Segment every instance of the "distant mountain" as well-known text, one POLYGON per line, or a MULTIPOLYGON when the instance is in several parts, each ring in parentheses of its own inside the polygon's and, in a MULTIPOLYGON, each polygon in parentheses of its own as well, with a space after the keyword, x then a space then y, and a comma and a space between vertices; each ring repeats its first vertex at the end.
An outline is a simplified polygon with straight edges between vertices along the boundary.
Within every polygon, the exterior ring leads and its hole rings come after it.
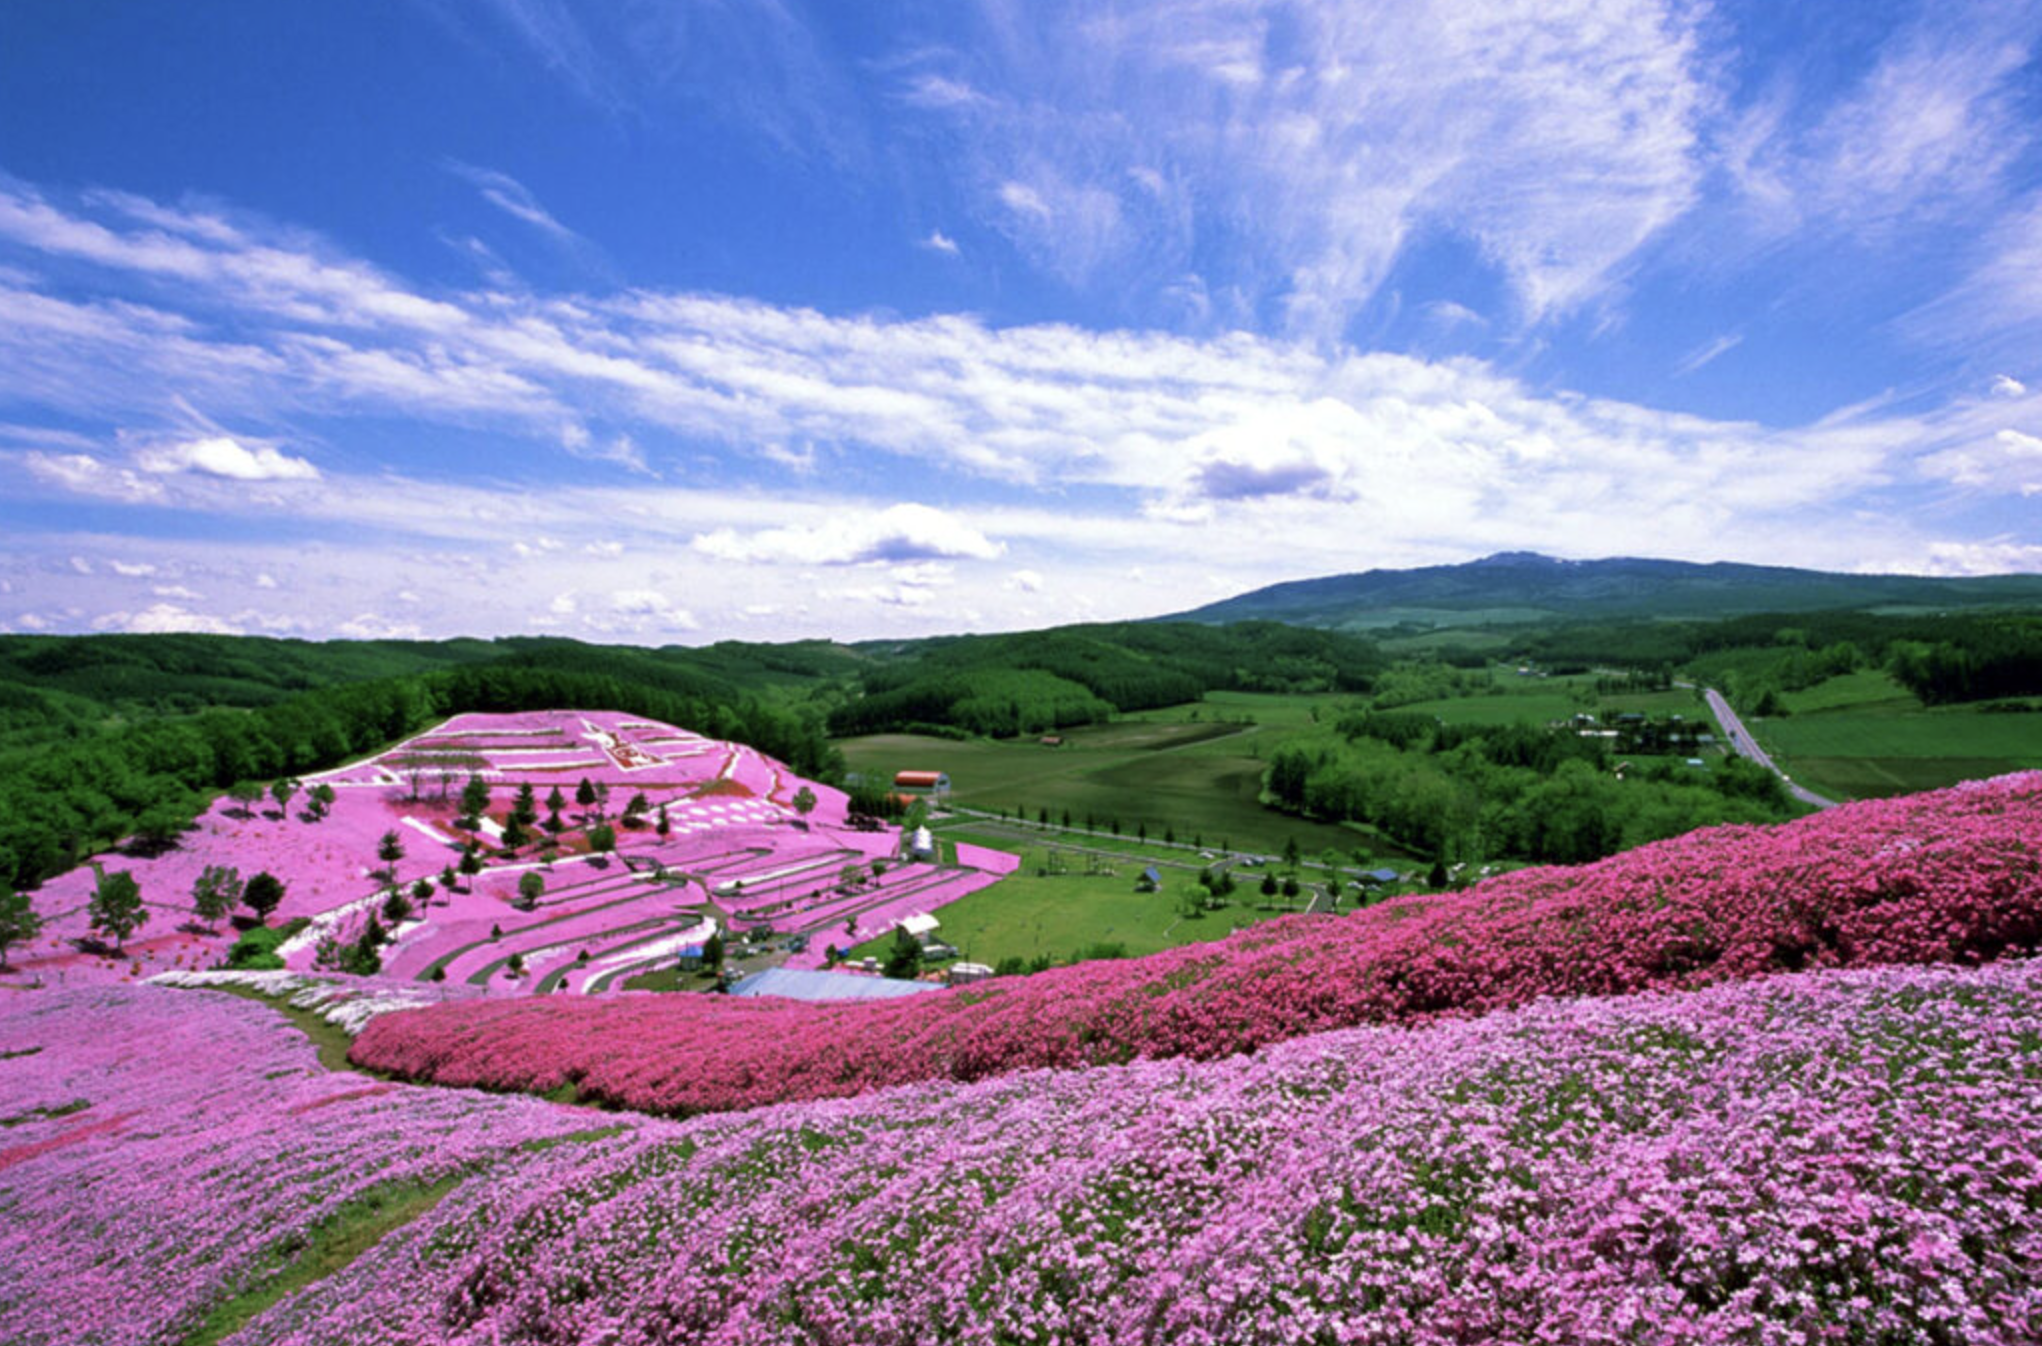
POLYGON ((1158 620, 1216 623, 1263 620, 1334 629, 1370 630, 1410 623, 1429 626, 1491 625, 1622 618, 1716 618, 1763 612, 1805 612, 1842 609, 1901 611, 2042 605, 2042 574, 1955 578, 1833 573, 1784 567, 1629 558, 1570 561, 1527 552, 1505 552, 1462 564, 1356 573, 1277 584, 1158 620))

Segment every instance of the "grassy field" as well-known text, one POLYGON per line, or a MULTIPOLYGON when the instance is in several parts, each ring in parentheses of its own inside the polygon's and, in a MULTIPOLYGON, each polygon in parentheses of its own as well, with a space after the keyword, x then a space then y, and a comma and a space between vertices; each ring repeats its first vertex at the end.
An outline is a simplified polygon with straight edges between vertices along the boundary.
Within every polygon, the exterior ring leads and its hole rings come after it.
POLYGON ((1398 711, 1434 716, 1448 724, 1545 724, 1585 712, 1601 714, 1624 713, 1697 716, 1706 713, 1695 693, 1685 688, 1654 692, 1597 693, 1593 674, 1539 678, 1522 677, 1512 669, 1498 667, 1493 674, 1493 691, 1401 706, 1398 711))
POLYGON ((2042 714, 1991 714, 1966 706, 1925 708, 1883 672, 1861 672, 1825 681, 1817 687, 1782 697, 1791 715, 1756 722, 1751 727, 1783 768, 1810 788, 1841 798, 1878 797, 1923 790, 2042 765, 2042 714))
MULTIPOLYGON (((1022 868, 1014 875, 945 906, 939 912, 941 938, 958 949, 962 959, 992 965, 1007 957, 1033 958, 1044 954, 1061 962, 1095 945, 1119 943, 1133 956, 1220 937, 1285 912, 1255 910, 1265 899, 1255 889, 1256 878, 1245 869, 1231 906, 1190 919, 1179 913, 1180 898, 1196 887, 1193 868, 1163 868, 1162 890, 1148 894, 1135 891, 1145 860, 1133 856, 1112 862, 1113 875, 1085 875, 1080 858, 1071 856, 1072 874, 1042 875, 1047 848, 1007 845, 1023 854, 1022 868)), ((891 934, 853 948, 851 957, 885 957, 891 934)))
POLYGON ((989 810, 1025 810, 1030 818, 1045 808, 1059 821, 1066 809, 1080 825, 1089 814, 1103 827, 1116 820, 1129 836, 1142 824, 1157 838, 1170 829, 1181 840, 1278 853, 1292 839, 1305 853, 1370 844, 1370 838, 1350 828, 1287 817, 1260 805, 1264 749, 1309 721, 1313 708, 1347 701, 1338 697, 1215 698, 1204 702, 1064 733, 1064 747, 1045 748, 1032 739, 964 742, 905 734, 873 735, 839 741, 851 770, 887 780, 902 769, 944 770, 952 779, 954 803, 989 810), (1233 722, 1252 714, 1255 724, 1233 722))

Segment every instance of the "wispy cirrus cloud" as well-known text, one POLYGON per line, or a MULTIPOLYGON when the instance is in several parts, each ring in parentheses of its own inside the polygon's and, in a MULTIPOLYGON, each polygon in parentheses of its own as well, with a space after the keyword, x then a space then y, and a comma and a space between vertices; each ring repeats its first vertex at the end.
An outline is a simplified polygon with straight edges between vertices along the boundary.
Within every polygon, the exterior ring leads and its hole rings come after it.
POLYGON ((1026 24, 998 4, 981 10, 990 40, 974 44, 967 77, 963 58, 925 51, 906 75, 907 102, 960 124, 961 169, 982 182, 991 223, 1059 273, 1080 281, 1108 265, 1166 275, 1187 270, 1198 237, 1227 237, 1239 251, 1200 262, 1223 268, 1213 283, 1246 286, 1280 302, 1293 331, 1332 336, 1376 293, 1409 242, 1435 229, 1468 237, 1506 278, 1523 312, 1534 319, 1571 310, 1601 294, 1639 247, 1689 207, 1704 171, 1698 129, 1715 96, 1698 50, 1695 8, 1649 0, 1531 6, 1449 3, 1362 5, 1315 0, 1270 4, 1223 1, 1190 7, 1140 3, 1104 10, 1078 3, 1031 7, 1026 24))

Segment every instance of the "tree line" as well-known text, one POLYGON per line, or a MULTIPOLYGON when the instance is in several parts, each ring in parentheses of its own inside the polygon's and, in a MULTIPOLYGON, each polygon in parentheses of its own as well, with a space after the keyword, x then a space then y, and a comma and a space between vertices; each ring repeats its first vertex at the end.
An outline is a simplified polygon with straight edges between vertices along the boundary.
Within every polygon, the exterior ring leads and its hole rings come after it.
POLYGON ((706 735, 745 741, 811 777, 840 778, 842 758, 828 742, 820 714, 767 700, 688 695, 602 672, 598 656, 587 671, 509 663, 472 665, 328 688, 253 709, 211 709, 191 715, 123 726, 74 740, 0 753, 0 881, 29 887, 131 837, 146 845, 167 843, 203 809, 212 795, 238 783, 310 774, 373 752, 455 713, 520 711, 577 706, 601 707, 676 723, 706 735))

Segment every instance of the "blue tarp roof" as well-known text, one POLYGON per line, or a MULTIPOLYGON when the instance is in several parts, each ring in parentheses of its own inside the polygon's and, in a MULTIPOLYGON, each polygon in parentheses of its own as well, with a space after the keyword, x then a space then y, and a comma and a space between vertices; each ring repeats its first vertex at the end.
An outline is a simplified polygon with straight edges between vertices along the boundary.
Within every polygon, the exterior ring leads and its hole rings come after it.
POLYGON ((894 998, 942 989, 930 983, 822 971, 773 968, 746 977, 732 986, 729 993, 738 996, 768 995, 807 1001, 823 1001, 894 998))

